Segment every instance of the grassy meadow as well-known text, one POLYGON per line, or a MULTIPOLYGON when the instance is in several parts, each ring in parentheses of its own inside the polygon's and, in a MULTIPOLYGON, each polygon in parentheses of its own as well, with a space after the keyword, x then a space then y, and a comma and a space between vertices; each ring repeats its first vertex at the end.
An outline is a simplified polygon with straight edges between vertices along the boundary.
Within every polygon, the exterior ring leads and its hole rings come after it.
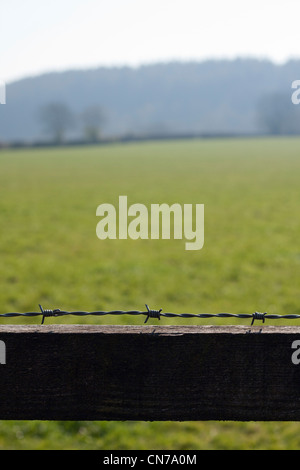
MULTIPOLYGON (((38 311, 39 302, 45 308, 59 308, 63 310, 85 310, 144 309, 145 304, 171 312, 214 313, 222 312, 243 313, 261 312, 300 314, 300 138, 275 138, 271 139, 199 140, 148 142, 96 146, 6 150, 0 150, 0 255, 0 313, 38 311), (185 251, 184 240, 99 240, 96 235, 96 207, 105 202, 118 206, 119 195, 128 195, 128 204, 141 203, 149 207, 153 203, 205 204, 205 242, 202 251, 185 251)), ((293 449, 300 448, 300 423, 166 422, 50 422, 0 421, 0 449, 293 449)), ((143 324, 144 316, 74 317, 46 318, 46 323, 143 324)), ((250 324, 250 320, 234 319, 161 319, 159 324, 250 324)), ((40 323, 41 317, 28 318, 0 318, 0 324, 19 324, 40 323)), ((266 324, 297 324, 297 320, 268 320, 266 324)))

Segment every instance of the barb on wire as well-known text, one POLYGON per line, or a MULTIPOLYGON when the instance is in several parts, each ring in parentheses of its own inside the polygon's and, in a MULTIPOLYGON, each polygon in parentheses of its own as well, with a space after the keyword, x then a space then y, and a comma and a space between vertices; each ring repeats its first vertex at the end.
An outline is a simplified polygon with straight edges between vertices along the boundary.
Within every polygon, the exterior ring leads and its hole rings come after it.
POLYGON ((144 323, 147 323, 148 319, 151 318, 158 318, 158 320, 160 320, 160 316, 162 309, 158 310, 153 310, 149 309, 148 305, 146 303, 145 305, 147 309, 148 313, 148 314, 146 319, 144 323))
POLYGON ((162 317, 195 318, 228 318, 232 317, 241 319, 252 318, 251 326, 255 320, 259 320, 265 323, 265 319, 299 319, 300 315, 294 314, 278 315, 280 314, 270 314, 257 312, 251 313, 240 313, 236 314, 232 313, 201 313, 197 314, 193 313, 168 313, 162 312, 162 309, 152 311, 146 303, 146 311, 131 310, 131 311, 116 310, 112 311, 66 311, 58 309, 44 309, 39 303, 40 312, 16 313, 18 312, 6 313, 0 314, 0 318, 9 317, 27 317, 42 316, 42 320, 41 324, 44 324, 45 317, 54 317, 71 315, 78 316, 85 316, 90 315, 94 316, 115 315, 142 315, 146 316, 145 323, 151 318, 155 318, 159 320, 162 317))
POLYGON ((44 322, 45 317, 55 316, 59 316, 57 315, 62 311, 59 309, 52 310, 46 309, 45 311, 39 303, 39 306, 42 314, 43 315, 41 324, 45 323, 44 322))
POLYGON ((263 324, 265 321, 265 315, 267 315, 266 311, 265 313, 256 312, 252 314, 253 318, 252 319, 251 325, 253 325, 254 321, 257 320, 262 320, 263 324))

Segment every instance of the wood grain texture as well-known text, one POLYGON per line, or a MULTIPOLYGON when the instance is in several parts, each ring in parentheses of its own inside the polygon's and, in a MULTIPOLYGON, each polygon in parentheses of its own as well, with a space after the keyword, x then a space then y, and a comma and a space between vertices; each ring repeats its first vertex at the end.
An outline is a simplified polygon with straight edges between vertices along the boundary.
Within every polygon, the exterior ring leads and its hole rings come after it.
POLYGON ((0 419, 77 420, 162 420, 185 421, 195 420, 282 421, 300 421, 300 365, 292 364, 292 342, 300 339, 300 327, 286 326, 275 327, 259 324, 255 326, 159 326, 153 325, 131 326, 61 325, 24 326, 16 325, 0 325, 0 340, 6 343, 6 364, 0 364, 0 419))

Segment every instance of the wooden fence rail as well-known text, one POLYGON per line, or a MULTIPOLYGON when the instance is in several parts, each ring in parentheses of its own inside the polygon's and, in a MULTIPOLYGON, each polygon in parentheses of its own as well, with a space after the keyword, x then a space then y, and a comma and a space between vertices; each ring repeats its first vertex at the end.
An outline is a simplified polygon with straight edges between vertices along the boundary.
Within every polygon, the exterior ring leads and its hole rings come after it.
POLYGON ((1 356, 0 361, 0 420, 127 420, 164 421, 213 420, 300 421, 300 327, 290 326, 158 326, 149 324, 140 326, 52 325, 0 325, 1 356))

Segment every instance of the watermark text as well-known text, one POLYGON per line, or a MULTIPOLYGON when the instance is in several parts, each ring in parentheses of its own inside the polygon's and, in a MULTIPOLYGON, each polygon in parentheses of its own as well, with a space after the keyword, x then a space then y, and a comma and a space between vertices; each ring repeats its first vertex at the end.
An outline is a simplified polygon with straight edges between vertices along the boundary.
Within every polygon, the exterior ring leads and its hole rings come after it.
POLYGON ((296 90, 292 93, 291 99, 293 104, 298 105, 300 102, 300 80, 293 80, 291 88, 296 90))
POLYGON ((97 207, 96 213, 101 219, 98 223, 96 229, 97 236, 100 240, 111 239, 125 239, 129 238, 133 240, 142 239, 149 239, 149 234, 151 239, 183 239, 188 240, 185 244, 185 250, 200 250, 204 244, 204 204, 196 204, 194 208, 192 204, 183 204, 183 208, 180 204, 175 203, 170 206, 166 203, 160 204, 151 204, 150 212, 144 204, 136 203, 128 207, 127 196, 119 196, 119 203, 118 212, 114 205, 106 203, 102 204, 97 207))
POLYGON ((6 364, 6 346, 4 341, 0 340, 0 364, 6 364))
POLYGON ((6 104, 6 87, 5 82, 0 79, 0 104, 6 104))

